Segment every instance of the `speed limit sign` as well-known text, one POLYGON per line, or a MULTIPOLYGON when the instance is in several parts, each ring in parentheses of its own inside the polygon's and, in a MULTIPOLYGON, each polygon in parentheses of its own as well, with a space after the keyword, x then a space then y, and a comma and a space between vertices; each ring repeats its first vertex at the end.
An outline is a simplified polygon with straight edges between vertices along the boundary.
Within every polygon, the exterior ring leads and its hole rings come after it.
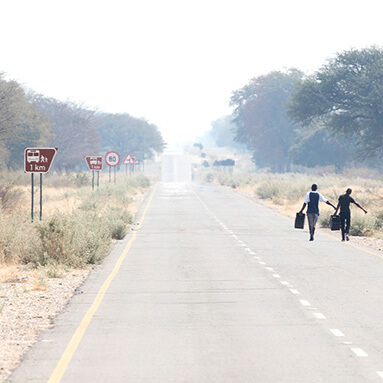
POLYGON ((116 166, 118 165, 120 161, 120 157, 118 153, 113 151, 109 152, 105 155, 105 160, 106 164, 112 167, 116 166))

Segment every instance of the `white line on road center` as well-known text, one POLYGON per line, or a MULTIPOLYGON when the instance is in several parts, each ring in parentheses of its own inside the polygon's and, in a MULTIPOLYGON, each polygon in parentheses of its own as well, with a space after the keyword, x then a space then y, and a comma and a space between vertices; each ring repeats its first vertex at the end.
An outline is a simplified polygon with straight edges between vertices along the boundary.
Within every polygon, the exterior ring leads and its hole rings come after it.
POLYGON ((299 295, 300 293, 298 290, 294 289, 290 289, 291 292, 296 295, 299 295))
POLYGON ((378 371, 375 373, 377 373, 379 377, 383 378, 383 371, 378 371))
POLYGON ((304 306, 311 306, 311 304, 306 300, 300 300, 300 303, 304 306))
POLYGON ((273 274, 272 276, 275 278, 280 278, 282 277, 278 274, 273 274))
POLYGON ((341 337, 345 336, 340 330, 336 329, 330 329, 330 331, 334 336, 341 337))
POLYGON ((351 349, 357 356, 362 357, 366 357, 368 356, 367 353, 365 353, 362 349, 358 348, 351 348, 351 349))
POLYGON ((326 319, 326 317, 321 313, 314 313, 314 316, 319 319, 326 319))

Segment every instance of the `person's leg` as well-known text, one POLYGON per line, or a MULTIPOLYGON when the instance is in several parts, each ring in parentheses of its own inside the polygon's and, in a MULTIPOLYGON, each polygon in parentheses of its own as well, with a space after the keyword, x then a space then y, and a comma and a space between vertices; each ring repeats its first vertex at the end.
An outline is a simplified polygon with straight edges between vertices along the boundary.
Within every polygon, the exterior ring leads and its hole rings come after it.
POLYGON ((349 214, 345 216, 346 226, 345 231, 346 239, 348 242, 349 238, 350 223, 351 219, 350 214, 349 214))
POLYGON ((315 214, 309 213, 307 215, 309 226, 310 238, 310 242, 311 240, 312 242, 315 229, 315 214))
POLYGON ((341 225, 342 241, 346 240, 345 239, 345 220, 346 218, 344 214, 341 214, 340 217, 341 225))

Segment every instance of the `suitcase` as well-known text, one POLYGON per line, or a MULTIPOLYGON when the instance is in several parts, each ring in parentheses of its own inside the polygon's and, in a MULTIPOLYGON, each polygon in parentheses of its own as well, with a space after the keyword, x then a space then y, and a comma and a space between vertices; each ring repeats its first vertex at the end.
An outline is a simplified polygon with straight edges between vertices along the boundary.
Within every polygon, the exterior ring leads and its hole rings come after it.
POLYGON ((302 229, 304 228, 305 214, 301 213, 302 214, 296 213, 296 215, 294 227, 296 229, 302 229))
POLYGON ((330 229, 333 231, 340 230, 341 221, 340 220, 340 216, 338 215, 331 215, 330 220, 330 229))

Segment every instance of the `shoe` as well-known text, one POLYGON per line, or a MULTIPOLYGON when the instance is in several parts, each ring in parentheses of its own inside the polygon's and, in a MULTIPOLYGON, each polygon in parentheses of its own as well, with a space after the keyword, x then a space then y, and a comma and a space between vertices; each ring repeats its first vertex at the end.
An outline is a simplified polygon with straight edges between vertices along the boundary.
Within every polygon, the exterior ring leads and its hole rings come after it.
POLYGON ((346 234, 346 241, 349 241, 350 239, 348 234, 346 234))
POLYGON ((311 234, 309 241, 313 241, 314 240, 314 236, 312 235, 311 234))
POLYGON ((343 242, 346 240, 344 239, 340 240, 343 242))

